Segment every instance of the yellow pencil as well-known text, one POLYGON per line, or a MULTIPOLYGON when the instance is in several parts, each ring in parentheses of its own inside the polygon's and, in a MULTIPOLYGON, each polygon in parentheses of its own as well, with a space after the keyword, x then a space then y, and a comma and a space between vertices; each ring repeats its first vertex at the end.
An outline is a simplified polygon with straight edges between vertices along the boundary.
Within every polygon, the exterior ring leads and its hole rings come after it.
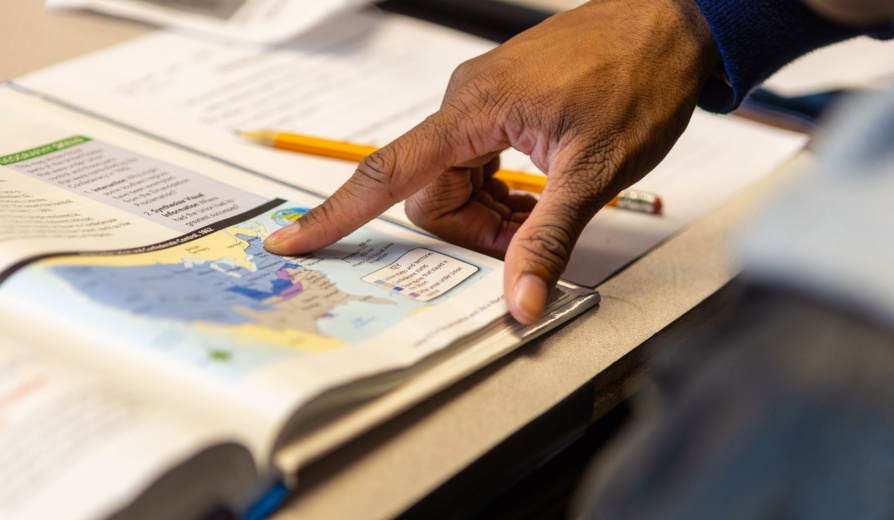
MULTIPOLYGON (((261 144, 279 149, 355 162, 359 162, 377 150, 377 147, 284 132, 263 130, 259 131, 240 131, 239 135, 261 144)), ((662 201, 658 196, 647 192, 632 190, 624 190, 608 204, 616 207, 644 213, 660 214, 662 210, 662 201)), ((534 193, 541 193, 546 185, 547 177, 513 170, 500 169, 493 176, 505 183, 509 188, 534 193)))

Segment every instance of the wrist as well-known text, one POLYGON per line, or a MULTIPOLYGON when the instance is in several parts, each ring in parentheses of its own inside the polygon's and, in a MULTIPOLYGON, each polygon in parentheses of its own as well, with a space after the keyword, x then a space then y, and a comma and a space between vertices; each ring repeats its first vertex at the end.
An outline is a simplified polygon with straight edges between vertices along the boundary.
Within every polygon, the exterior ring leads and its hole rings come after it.
POLYGON ((729 82, 719 48, 707 19, 693 0, 671 0, 677 10, 678 22, 683 30, 681 34, 684 38, 688 36, 690 40, 688 45, 691 50, 690 56, 694 61, 692 65, 699 80, 699 90, 709 80, 721 81, 729 85, 729 82))
POLYGON ((688 95, 697 97, 705 83, 711 80, 721 79, 728 83, 720 49, 714 37, 710 24, 695 0, 637 0, 633 1, 601 0, 592 0, 580 8, 590 12, 594 19, 605 19, 607 12, 613 13, 616 22, 626 28, 624 45, 642 50, 641 58, 650 53, 654 61, 650 63, 644 62, 638 66, 649 66, 655 75, 669 79, 673 78, 677 88, 686 88, 688 95))

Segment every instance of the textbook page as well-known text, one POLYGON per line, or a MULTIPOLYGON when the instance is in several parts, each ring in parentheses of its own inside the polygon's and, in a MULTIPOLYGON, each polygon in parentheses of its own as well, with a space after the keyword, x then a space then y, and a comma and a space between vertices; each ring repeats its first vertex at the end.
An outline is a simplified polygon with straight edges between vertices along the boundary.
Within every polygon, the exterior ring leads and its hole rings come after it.
MULTIPOLYGON (((353 164, 267 149, 233 135, 234 130, 268 128, 383 146, 437 110, 452 71, 460 62, 493 48, 494 43, 404 17, 358 13, 314 37, 269 51, 189 40, 172 33, 156 33, 22 78, 16 83, 167 139, 325 195, 337 189, 353 171, 353 164)), ((663 216, 639 214, 610 207, 604 208, 584 230, 563 278, 592 288, 692 221, 716 207, 750 183, 773 171, 804 145, 807 137, 743 120, 696 111, 688 129, 664 161, 634 188, 655 193, 663 199, 663 216)), ((510 149, 502 154, 502 167, 536 173, 536 168, 525 155, 510 149)), ((401 204, 385 214, 393 221, 408 223, 401 204)))
MULTIPOLYGON (((136 128, 325 196, 336 190, 354 172, 354 163, 270 149, 235 135, 236 130, 268 128, 382 146, 436 110, 454 66, 493 47, 490 42, 408 18, 367 11, 351 13, 288 44, 273 49, 191 39, 172 32, 159 32, 87 57, 57 69, 23 79, 23 85, 136 128)), ((386 213, 392 220, 409 224, 401 204, 386 213)), ((519 167, 536 170, 521 153, 519 167)))
POLYGON ((276 43, 287 39, 344 10, 363 4, 362 0, 131 0, 46 0, 47 8, 81 8, 167 27, 184 29, 212 36, 264 43, 276 43))
POLYGON ((184 484, 187 501, 171 496, 170 503, 158 508, 183 518, 206 514, 211 506, 228 504, 235 510, 242 510, 260 485, 249 453, 235 446, 223 447, 224 438, 199 415, 179 415, 142 398, 125 388, 110 384, 97 372, 85 370, 68 360, 47 355, 32 343, 20 343, 15 335, 5 333, 0 338, 0 517, 12 520, 57 518, 84 519, 105 518, 126 506, 162 475, 183 464, 205 449, 211 449, 218 458, 217 470, 184 484))
MULTIPOLYGON (((410 366, 508 314, 503 299, 501 262, 378 220, 328 248, 296 258, 269 254, 261 243, 269 233, 298 219, 320 200, 211 160, 5 88, 0 88, 0 155, 8 164, 0 167, 1 187, 10 200, 0 218, 7 236, 0 246, 6 259, 0 285, 0 307, 18 309, 95 345, 95 356, 117 357, 187 381, 198 390, 252 410, 281 426, 297 408, 328 390, 370 376, 410 366), (56 226, 72 226, 91 218, 115 219, 128 225, 101 235, 58 237, 51 230, 27 225, 48 214, 56 226), (55 252, 48 234, 59 243, 55 252)), ((254 453, 269 453, 278 432, 273 427, 251 446, 254 453)))

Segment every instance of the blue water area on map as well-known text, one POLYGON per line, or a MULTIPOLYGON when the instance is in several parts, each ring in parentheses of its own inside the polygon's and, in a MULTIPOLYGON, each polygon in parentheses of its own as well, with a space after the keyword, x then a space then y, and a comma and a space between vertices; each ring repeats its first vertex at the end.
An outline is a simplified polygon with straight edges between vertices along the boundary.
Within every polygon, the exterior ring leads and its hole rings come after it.
MULTIPOLYGON (((262 301, 268 298, 276 296, 285 297, 290 297, 301 292, 301 286, 292 282, 291 278, 285 269, 296 269, 302 266, 291 262, 285 262, 275 273, 276 278, 269 281, 270 288, 266 290, 257 288, 252 286, 234 286, 229 288, 230 291, 239 293, 258 301, 262 301)), ((257 281, 262 284, 266 281, 262 279, 257 281)))
POLYGON ((264 260, 276 263, 282 262, 282 257, 270 253, 263 247, 263 240, 257 236, 253 236, 237 233, 236 237, 248 244, 244 247, 245 252, 257 262, 259 260, 264 260))
POLYGON ((230 263, 212 262, 180 264, 159 264, 139 266, 101 266, 79 265, 53 267, 53 271, 77 289, 99 303, 148 317, 169 318, 186 321, 202 321, 226 324, 243 324, 254 320, 234 310, 240 307, 262 312, 276 310, 262 301, 270 296, 293 295, 301 291, 300 284, 293 284, 284 270, 300 268, 298 264, 286 261, 265 251, 261 238, 242 235, 237 237, 247 242, 246 252, 250 254, 257 268, 253 271, 230 263))
POLYGON ((278 279, 272 282, 273 287, 271 291, 262 291, 248 287, 235 286, 228 289, 233 292, 239 293, 255 300, 260 301, 279 294, 292 286, 290 282, 278 279))

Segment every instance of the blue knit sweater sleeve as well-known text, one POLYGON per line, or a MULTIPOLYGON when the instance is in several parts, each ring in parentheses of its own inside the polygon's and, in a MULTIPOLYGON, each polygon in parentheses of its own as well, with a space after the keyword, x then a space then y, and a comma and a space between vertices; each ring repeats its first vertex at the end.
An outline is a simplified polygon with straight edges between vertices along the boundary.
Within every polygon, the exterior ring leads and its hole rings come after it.
POLYGON ((721 54, 727 78, 712 77, 702 92, 698 105, 707 110, 717 112, 728 112, 735 109, 749 92, 785 64, 812 50, 863 34, 879 38, 889 38, 894 36, 889 27, 861 31, 833 23, 812 12, 798 0, 695 0, 710 25, 721 54))

